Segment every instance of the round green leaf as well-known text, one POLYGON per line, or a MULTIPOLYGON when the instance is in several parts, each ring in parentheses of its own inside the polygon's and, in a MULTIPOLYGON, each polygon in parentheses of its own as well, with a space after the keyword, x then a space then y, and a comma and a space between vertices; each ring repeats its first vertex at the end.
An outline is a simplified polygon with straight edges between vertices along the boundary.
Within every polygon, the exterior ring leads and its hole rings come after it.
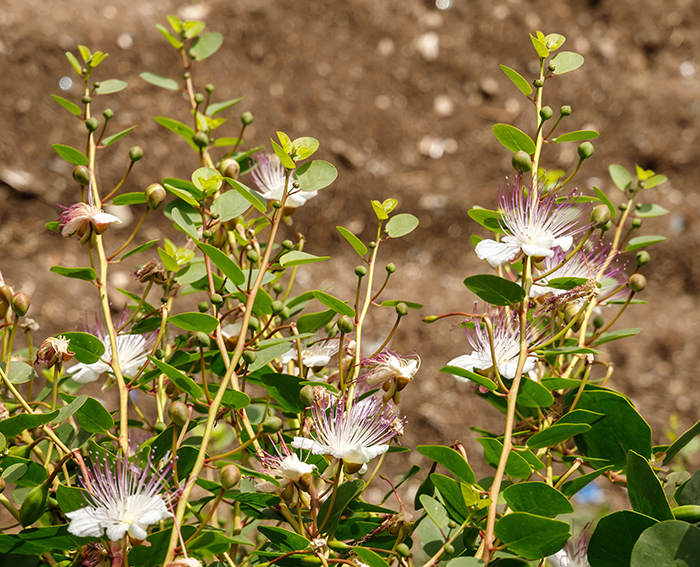
POLYGON ((571 536, 568 523, 523 512, 514 512, 501 518, 496 525, 495 530, 496 536, 506 545, 510 551, 528 559, 538 559, 552 555, 561 549, 571 536))
POLYGON ((631 187, 632 183, 632 178, 628 171, 622 166, 617 164, 611 164, 608 169, 613 182, 620 190, 625 191, 631 187))
POLYGON ((494 275, 485 274, 468 277, 464 281, 464 285, 471 291, 484 301, 493 305, 503 306, 512 305, 521 301, 525 298, 525 292, 523 288, 517 284, 511 281, 494 275))
POLYGON ((202 251, 222 273, 227 278, 236 285, 241 285, 245 283, 246 279, 245 275, 242 271, 229 256, 217 248, 208 244, 202 242, 196 241, 197 245, 202 251))
MULTIPOLYGON (((10 364, 9 370, 6 374, 12 384, 19 384, 24 383, 32 379, 37 377, 37 374, 33 367, 21 361, 12 361, 10 364)), ((5 372, 5 362, 1 362, 0 366, 5 372)))
POLYGON ((205 313, 189 312, 171 316, 168 318, 168 322, 186 331, 210 333, 216 329, 219 323, 217 318, 205 313))
POLYGON ((495 233, 504 234, 504 232, 501 227, 500 219, 501 217, 497 212, 480 208, 473 208, 468 211, 468 216, 477 222, 485 228, 495 233))
POLYGON ((501 144, 512 152, 523 151, 530 155, 534 153, 536 149, 535 143, 527 134, 515 127, 507 124, 495 124, 492 129, 494 135, 501 144))
POLYGON ((584 58, 579 53, 564 51, 556 54, 551 60, 551 62, 555 68, 552 74, 559 75, 575 70, 580 67, 584 62, 584 58))
POLYGON ((92 281, 96 279, 97 275, 94 269, 85 267, 86 268, 75 268, 60 266, 52 266, 49 271, 55 273, 71 278, 88 281, 92 281))
POLYGON ((75 353, 75 358, 80 362, 86 364, 93 364, 99 361, 101 356, 105 353, 105 345, 100 339, 90 334, 83 332, 68 332, 60 335, 70 340, 69 349, 75 353))
POLYGON ((642 204, 641 206, 635 209, 634 213, 636 217, 643 218, 648 218, 662 216, 668 214, 669 210, 665 209, 665 208, 655 204, 642 204))
POLYGON ((223 42, 223 37, 221 34, 214 32, 210 32, 200 36, 190 50, 190 56, 199 61, 201 61, 209 57, 219 50, 223 42))
POLYGON ((458 451, 449 447, 441 446, 419 445, 416 450, 421 454, 433 460, 447 469, 460 479, 468 484, 472 484, 476 481, 474 473, 468 463, 458 451))
POLYGON ((500 69, 502 70, 521 92, 527 96, 531 94, 533 90, 529 82, 525 79, 516 71, 504 65, 500 65, 500 69))
MULTIPOLYGON (((628 510, 623 510, 607 515, 599 520, 593 533, 587 549, 589 564, 593 567, 630 567, 630 560, 635 543, 643 532, 657 523, 653 518, 628 510)), ((645 567, 657 567, 656 563, 647 563, 645 567)))
POLYGON ((248 210, 251 205, 247 199, 236 190, 225 192, 216 197, 211 206, 211 212, 219 215, 219 221, 224 222, 232 219, 242 214, 248 210))
POLYGON ((301 165, 297 170, 295 176, 300 185, 301 191, 318 191, 328 186, 334 182, 338 174, 337 170, 331 163, 321 160, 314 160, 301 165))
POLYGON ((115 93, 120 91, 127 87, 127 82, 121 80, 115 79, 109 79, 100 81, 100 86, 96 88, 96 92, 98 95, 102 95, 115 93))
POLYGON ((165 362, 149 356, 149 360, 162 372, 181 390, 191 395, 196 399, 202 398, 204 394, 203 388, 188 376, 176 368, 165 362))
POLYGON ((543 482, 521 482, 507 487, 503 492, 503 497, 513 511, 520 512, 526 512, 540 516, 552 518, 560 514, 574 513, 574 509, 568 499, 559 491, 543 482))
POLYGON ((537 450, 546 447, 550 447, 567 440, 579 434, 584 433, 590 430, 592 426, 585 424, 555 424, 541 431, 536 433, 529 438, 526 445, 533 450, 537 450))
POLYGON ((518 392, 517 400, 518 404, 528 407, 549 407, 554 403, 554 399, 550 391, 540 384, 528 378, 524 378, 518 392))
POLYGON ((674 520, 659 523, 649 528, 642 533, 634 547, 631 556, 630 567, 700 567, 700 529, 691 524, 674 520))
MULTIPOLYGON (((532 474, 532 470, 527 460, 516 451, 510 451, 506 463, 506 475, 526 479, 532 474)), ((497 468, 503 448, 503 444, 498 439, 485 437, 476 439, 482 446, 484 450, 484 458, 487 463, 494 468, 497 468)))
POLYGON ((397 238, 410 233, 419 225, 419 219, 412 215, 404 213, 396 215, 390 218, 386 225, 386 231, 389 236, 393 238, 397 238))
POLYGON ((318 262, 327 260, 330 257, 320 257, 301 251, 292 251, 285 254, 280 258, 279 262, 281 266, 286 267, 318 262))
POLYGON ((336 228, 340 233, 348 242, 361 257, 365 255, 368 250, 364 243, 354 234, 348 230, 341 226, 336 226, 336 228))
POLYGON ((354 317, 355 315, 354 309, 344 302, 324 292, 317 290, 312 291, 313 295, 316 299, 327 307, 342 315, 345 315, 349 317, 354 317))

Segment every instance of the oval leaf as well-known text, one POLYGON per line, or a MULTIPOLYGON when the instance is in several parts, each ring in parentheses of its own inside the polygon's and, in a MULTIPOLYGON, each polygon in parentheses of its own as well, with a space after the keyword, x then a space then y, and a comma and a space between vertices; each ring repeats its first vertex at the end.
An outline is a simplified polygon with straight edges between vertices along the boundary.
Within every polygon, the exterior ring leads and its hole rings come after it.
MULTIPOLYGON (((608 515, 600 519, 597 524, 588 546, 588 557, 591 567, 630 567, 630 560, 635 543, 646 530, 658 523, 652 518, 627 510, 622 510, 608 515)), ((662 564, 648 563, 645 567, 657 566, 662 564)))
POLYGON ((598 138, 600 134, 596 131, 590 130, 582 130, 578 131, 574 131, 558 136, 551 141, 558 143, 586 140, 598 138))
POLYGON ((104 138, 101 143, 102 146, 106 147, 112 144, 125 136, 132 131, 138 126, 135 125, 111 136, 104 138))
POLYGON ((93 364, 99 361, 105 352, 105 345, 100 339, 90 334, 83 332, 68 332, 60 335, 70 340, 69 349, 75 353, 75 358, 80 362, 86 364, 93 364))
POLYGON ((196 60, 201 61, 209 57, 218 51, 223 42, 223 36, 219 33, 212 32, 201 35, 189 51, 190 56, 196 60))
POLYGON ((440 372, 448 373, 454 376, 470 380, 494 392, 498 388, 497 384, 488 378, 463 368, 454 366, 446 366, 440 369, 440 372))
POLYGON ((126 205, 141 204, 146 203, 146 197, 144 192, 132 192, 119 195, 113 199, 113 205, 126 205))
POLYGON ((625 251, 632 251, 661 242, 665 241, 666 237, 655 235, 650 235, 648 236, 641 236, 630 239, 626 247, 625 246, 625 251))
POLYGON ((533 91, 532 87, 528 81, 522 77, 519 73, 512 69, 504 65, 500 65, 500 68, 523 94, 530 95, 533 91))
POLYGON ((647 460, 630 449, 627 456, 627 480, 628 496, 633 510, 640 513, 654 518, 660 521, 673 520, 674 517, 665 495, 661 482, 647 460))
POLYGON ((348 242, 358 254, 362 257, 367 253, 368 249, 360 239, 354 234, 347 229, 341 226, 336 226, 336 228, 340 233, 348 242))
POLYGON ((521 301, 525 298, 525 292, 523 288, 517 284, 509 280, 493 275, 484 274, 469 277, 464 280, 464 285, 471 291, 484 301, 493 305, 504 306, 512 305, 521 301))
POLYGON ((60 266, 51 266, 50 271, 70 278, 88 281, 92 281, 96 279, 97 275, 94 269, 90 268, 75 268, 60 266))
POLYGON ((337 177, 338 173, 336 168, 331 163, 321 160, 315 160, 301 165, 297 170, 295 176, 300 185, 301 190, 306 192, 317 191, 322 189, 333 183, 337 177))
POLYGON ((564 51, 556 54, 551 60, 551 62, 555 68, 553 72, 554 75, 561 75, 572 71, 580 67, 584 63, 584 58, 579 53, 564 51))
POLYGON ((151 84, 155 86, 169 90, 177 91, 181 89, 178 82, 173 79, 161 76, 153 73, 148 72, 144 72, 139 75, 142 79, 151 84))
POLYGON ((242 195, 237 191, 225 191, 213 200, 211 207, 211 212, 219 215, 219 222, 225 222, 234 218, 246 212, 251 206, 250 202, 242 195))
POLYGON ((55 95, 51 95, 52 98, 71 113, 76 116, 81 116, 82 112, 81 108, 72 102, 62 97, 55 95))
POLYGON ((397 238, 410 233, 419 225, 419 219, 412 215, 404 213, 396 215, 390 218, 386 225, 386 231, 389 236, 393 238, 397 238))
POLYGON ((501 518, 496 525, 495 534, 505 544, 510 551, 528 559, 539 559, 552 555, 562 549, 571 536, 568 523, 523 512, 514 512, 501 518))
POLYGON ((615 164, 609 165, 609 173, 614 183, 620 190, 625 191, 629 189, 632 184, 632 180, 631 176, 627 170, 622 166, 615 164))
POLYGON ((458 451, 449 447, 439 446, 419 445, 416 449, 421 454, 436 462, 444 467, 460 479, 468 484, 474 484, 476 480, 474 473, 468 463, 458 451))
POLYGON ((153 357, 148 356, 149 360, 176 385, 181 390, 191 395, 196 399, 202 398, 205 395, 203 389, 188 376, 179 370, 165 362, 153 357))
POLYGON ((679 521, 669 521, 656 524, 643 532, 634 546, 631 556, 630 567, 663 567, 667 566, 700 567, 700 528, 688 523, 679 521))
POLYGON ((523 151, 530 155, 534 153, 536 149, 535 143, 527 134, 515 127, 507 124, 495 124, 492 129, 494 135, 501 144, 512 152, 523 151))
POLYGON ((52 147, 62 159, 74 165, 88 165, 88 158, 80 151, 67 145, 55 144, 52 147))
POLYGON ((243 272, 230 257, 215 247, 205 243, 197 241, 196 244, 202 251, 222 273, 225 276, 236 285, 243 285, 246 280, 245 274, 243 272))
POLYGON ((574 509, 568 499, 559 491, 543 482, 521 482, 507 487, 503 492, 503 497, 513 511, 520 512, 526 512, 540 516, 552 518, 560 514, 574 513, 574 509))
POLYGON ((100 86, 96 88, 95 92, 99 95, 103 95, 115 93, 120 91, 127 87, 128 83, 124 81, 116 79, 108 79, 106 80, 100 81, 100 86))
POLYGON ((355 315, 354 309, 344 302, 322 291, 314 290, 313 295, 317 300, 337 313, 343 315, 350 317, 354 317, 355 315))
POLYGON ((219 322, 217 318, 205 313, 189 312, 171 316, 168 318, 168 322, 182 329, 193 332, 203 332, 208 334, 213 332, 218 326, 219 322))
POLYGON ((328 257, 318 257, 308 253, 300 251, 291 251, 281 257, 279 261, 280 265, 284 267, 293 266, 324 261, 330 258, 328 257))

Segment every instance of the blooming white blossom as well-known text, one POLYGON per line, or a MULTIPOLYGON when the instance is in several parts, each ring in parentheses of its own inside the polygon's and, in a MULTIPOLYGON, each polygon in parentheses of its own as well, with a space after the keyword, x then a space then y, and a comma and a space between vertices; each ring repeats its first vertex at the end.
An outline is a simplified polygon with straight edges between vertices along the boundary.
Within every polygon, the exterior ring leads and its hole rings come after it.
POLYGON ((317 467, 299 459, 299 457, 289 449, 288 445, 281 438, 279 446, 274 445, 277 455, 273 455, 269 453, 263 452, 260 457, 263 468, 260 472, 262 472, 279 480, 279 487, 271 482, 267 481, 259 482, 256 486, 257 489, 264 492, 284 492, 287 487, 291 485, 298 484, 304 489, 308 489, 313 471, 317 467))
MULTIPOLYGON (((265 199, 280 201, 284 194, 286 180, 285 175, 285 169, 279 158, 276 154, 259 153, 255 155, 257 166, 251 172, 251 177, 257 186, 260 193, 265 199)), ((317 195, 317 191, 305 191, 293 188, 294 176, 292 176, 289 181, 288 194, 285 206, 291 208, 297 208, 313 197, 317 195)))
POLYGON ((590 533, 587 525, 583 529, 577 538, 573 538, 567 543, 564 549, 561 550, 546 559, 550 567, 590 567, 587 555, 587 546, 590 539, 590 533))
POLYGON ((170 471, 170 465, 160 474, 149 475, 150 461, 142 469, 125 457, 114 464, 107 461, 93 461, 91 470, 88 470, 88 483, 92 490, 88 497, 92 505, 65 514, 70 521, 68 528, 70 533, 79 537, 91 537, 100 538, 105 534, 110 541, 118 541, 127 534, 137 540, 146 540, 148 526, 172 516, 168 506, 173 494, 161 495, 170 471))
MULTIPOLYGON (((448 365, 466 369, 473 372, 477 370, 489 370, 496 365, 501 376, 510 379, 515 378, 520 352, 520 329, 518 320, 515 314, 508 315, 504 310, 499 310, 491 318, 493 330, 493 352, 495 356, 495 361, 492 353, 488 331, 485 325, 475 324, 473 332, 467 331, 467 338, 473 350, 472 354, 458 356, 450 361, 448 365)), ((523 369, 523 373, 532 373, 535 369, 537 358, 533 356, 527 356, 523 369)), ((460 376, 454 375, 457 380, 465 382, 470 381, 460 376)))
MULTIPOLYGON (((306 368, 319 369, 328 365, 331 359, 338 351, 338 343, 334 341, 317 341, 312 344, 303 348, 301 353, 302 363, 306 368)), ((298 348, 294 346, 280 357, 281 362, 285 365, 292 361, 297 361, 298 357, 298 348)))
POLYGON ((573 244, 573 235, 585 229, 587 226, 574 226, 583 214, 583 209, 576 207, 576 196, 572 195, 565 199, 561 203, 557 203, 557 196, 551 193, 540 199, 534 200, 532 190, 526 194, 519 179, 510 190, 502 192, 499 196, 499 210, 501 227, 507 233, 499 242, 489 239, 482 240, 477 245, 475 250, 479 259, 485 260, 494 268, 517 259, 521 254, 537 257, 553 257, 555 247, 567 252, 573 244))
POLYGON ((364 380, 371 386, 382 384, 388 380, 396 381, 398 390, 402 390, 413 378, 420 366, 420 358, 403 358, 390 351, 384 351, 372 359, 365 359, 362 366, 372 365, 372 368, 360 378, 364 380))
POLYGON ((359 401, 355 400, 350 409, 347 409, 347 400, 343 398, 334 399, 323 397, 317 399, 311 409, 315 439, 295 437, 291 446, 299 449, 310 449, 312 453, 329 455, 343 461, 354 473, 374 458, 386 452, 389 448, 388 441, 403 431, 403 420, 399 418, 378 398, 371 396, 359 401))

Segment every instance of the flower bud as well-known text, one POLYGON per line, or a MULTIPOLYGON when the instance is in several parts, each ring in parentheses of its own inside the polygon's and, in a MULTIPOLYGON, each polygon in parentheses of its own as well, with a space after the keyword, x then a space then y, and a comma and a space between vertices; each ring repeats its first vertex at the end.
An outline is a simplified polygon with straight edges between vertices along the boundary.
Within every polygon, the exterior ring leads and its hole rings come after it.
POLYGON ((210 94, 214 91, 215 88, 213 84, 209 83, 205 86, 205 91, 210 94))
POLYGON ((216 306, 219 307, 224 304, 224 300, 223 298, 220 294, 216 293, 210 296, 210 300, 211 304, 216 306))
POLYGON ((194 134, 193 140, 194 144, 199 148, 203 148, 209 145, 209 137, 205 132, 201 131, 194 134))
POLYGON ((547 106, 545 106, 540 110, 539 114, 541 118, 545 121, 550 119, 553 115, 553 111, 551 107, 547 106))
POLYGON ((327 543, 327 545, 331 550, 342 553, 350 550, 353 547, 343 541, 335 540, 327 543))
POLYGON ((640 228, 642 225, 642 219, 636 218, 634 219, 633 219, 631 223, 631 227, 634 229, 640 228))
POLYGON ((314 390, 312 385, 308 384, 303 386, 299 393, 300 399, 305 406, 308 407, 312 406, 315 400, 314 390))
POLYGON ((31 302, 29 297, 23 292, 18 292, 13 295, 11 299, 11 307, 14 313, 19 317, 25 316, 30 307, 31 302))
POLYGON ((88 131, 92 133, 96 131, 99 127, 99 121, 94 117, 90 117, 85 121, 85 125, 88 131))
POLYGON ((219 172, 225 177, 236 179, 239 177, 240 171, 240 164, 236 160, 231 158, 227 158, 222 161, 219 166, 219 172))
POLYGON ((161 360, 164 358, 165 354, 164 350, 162 348, 158 348, 154 353, 155 358, 161 360))
POLYGON ((578 154, 581 160, 584 160, 589 158, 593 155, 594 151, 594 147, 591 143, 586 141, 580 144, 578 148, 578 154))
POLYGON ((638 251, 635 258, 637 266, 642 266, 646 264, 650 261, 651 258, 649 253, 645 250, 642 250, 638 251))
POLYGON ((202 562, 199 560, 192 557, 181 557, 167 564, 166 567, 202 567, 202 562))
POLYGON ((158 420, 154 425, 154 432, 158 434, 164 432, 167 427, 164 421, 163 421, 158 420))
POLYGON ((642 274, 636 273, 631 276, 628 283, 629 288, 635 293, 640 292, 644 290, 646 286, 646 278, 642 274))
POLYGON ((75 353, 69 350, 70 340, 62 336, 50 337, 44 340, 37 351, 35 363, 42 362, 46 364, 47 369, 57 365, 60 371, 63 362, 71 360, 75 353))
POLYGON ((183 73, 183 79, 185 80, 189 80, 191 77, 191 73, 189 71, 185 71, 187 72, 183 73))
POLYGON ((0 493, 2 493, 6 487, 6 481, 3 479, 5 478, 0 477, 0 493))
POLYGON ((621 211, 626 211, 628 207, 627 203, 623 203, 625 202, 618 204, 618 209, 621 211))
POLYGON ((88 186, 90 182, 90 171, 87 166, 79 165, 74 168, 72 175, 74 180, 83 186, 88 186))
POLYGON ((530 156, 523 150, 520 150, 514 154, 512 160, 512 165, 516 171, 526 173, 532 170, 532 161, 530 156))
POLYGON ((280 319, 283 321, 287 319, 291 316, 291 312, 289 308, 286 305, 283 310, 279 315, 280 319))
POLYGON ((402 317, 406 315, 407 315, 408 309, 405 303, 401 302, 403 303, 398 303, 395 307, 396 312, 398 316, 398 317, 402 317))
POLYGON ((533 85, 538 89, 543 87, 544 83, 545 82, 541 79, 536 79, 533 81, 533 85))
POLYGON ((306 555, 301 558, 300 562, 302 567, 320 567, 324 564, 319 558, 313 555, 306 555))
POLYGON ((202 104, 200 103, 204 102, 204 95, 200 93, 196 93, 194 97, 194 100, 197 105, 202 104))
POLYGON ((198 310, 199 312, 204 313, 208 311, 209 309, 209 303, 205 301, 201 301, 198 305, 198 310))
POLYGON ((112 109, 111 109, 108 108, 103 111, 103 116, 107 121, 114 117, 114 113, 112 109))
POLYGON ((277 315, 281 313, 284 309, 284 304, 282 301, 276 300, 271 303, 271 311, 273 315, 277 315))
POLYGON ((454 554, 455 550, 454 546, 452 544, 448 544, 446 543, 443 548, 444 550, 445 555, 450 556, 454 554))
POLYGON ((186 424, 189 419, 189 410, 186 404, 180 401, 175 401, 169 405, 168 412, 171 422, 180 427, 182 427, 186 424))
POLYGON ((229 490, 235 487, 239 482, 241 478, 241 473, 239 468, 234 464, 229 464, 221 469, 219 479, 220 483, 225 490, 229 490))
POLYGON ((257 357, 257 355, 256 351, 250 350, 244 350, 241 356, 246 363, 250 365, 254 363, 257 357))
POLYGON ((611 214, 609 208, 604 204, 599 204, 592 209, 590 216, 590 221, 594 228, 600 228, 609 222, 611 218, 611 214))
POLYGON ((153 183, 147 187, 145 191, 146 201, 150 210, 156 210, 164 201, 166 196, 166 192, 164 188, 161 184, 157 183, 153 183))
POLYGON ((31 489, 24 499, 19 514, 20 524, 24 527, 28 527, 39 519, 43 515, 46 510, 48 502, 49 485, 44 482, 31 489))
POLYGON ((572 111, 570 106, 569 105, 565 105, 560 108, 560 114, 563 116, 568 116, 570 115, 572 111))
POLYGON ((280 283, 278 282, 273 285, 273 291, 278 297, 284 290, 284 286, 280 283))
POLYGON ((394 263, 390 263, 386 265, 386 270, 388 274, 392 274, 396 271, 396 267, 394 263))
POLYGON ((364 277, 367 273, 367 268, 363 266, 357 266, 354 271, 356 275, 360 278, 364 277))
POLYGON ((203 230, 202 235, 203 239, 207 240, 207 241, 212 238, 213 234, 211 230, 207 229, 205 230, 203 230))
POLYGON ((207 348, 210 346, 211 342, 210 338, 208 334, 200 331, 195 335, 194 342, 195 346, 202 348, 207 348))
POLYGON ((423 322, 426 323, 432 323, 438 320, 438 316, 431 315, 433 316, 427 316, 423 318, 423 322))
POLYGON ((272 434, 278 432, 282 427, 282 422, 280 418, 276 416, 270 416, 263 421, 262 427, 263 431, 268 434, 272 434))
POLYGON ((253 330, 256 331, 260 330, 261 326, 259 319, 255 317, 251 317, 249 322, 248 324, 248 328, 253 330))
POLYGON ((134 146, 130 148, 129 153, 130 160, 133 162, 139 161, 143 156, 143 149, 139 146, 134 146))
POLYGON ((410 549, 406 543, 402 543, 397 546, 396 547, 396 552, 402 557, 408 557, 410 554, 410 549))
POLYGON ((92 102, 92 98, 89 96, 84 96, 83 98, 82 96, 81 102, 84 104, 88 104, 92 102))
POLYGON ((354 329, 354 323, 352 319, 346 315, 342 315, 338 320, 337 325, 339 329, 342 333, 347 334, 351 333, 354 329))
POLYGON ((244 112, 241 116, 241 121, 244 126, 248 126, 253 123, 254 119, 254 115, 250 112, 244 112))
POLYGON ((284 240, 281 244, 284 249, 289 250, 293 249, 294 247, 294 243, 290 240, 284 240))
POLYGON ((247 258, 249 262, 257 262, 259 259, 259 253, 254 249, 249 249, 246 253, 246 258, 247 258))

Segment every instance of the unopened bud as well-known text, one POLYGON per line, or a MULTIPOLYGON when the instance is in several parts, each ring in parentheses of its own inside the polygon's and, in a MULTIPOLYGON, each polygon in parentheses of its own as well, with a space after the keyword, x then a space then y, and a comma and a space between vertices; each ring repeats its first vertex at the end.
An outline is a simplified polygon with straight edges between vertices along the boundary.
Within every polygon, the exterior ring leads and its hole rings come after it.
POLYGON ((403 303, 398 303, 395 307, 396 312, 398 316, 398 317, 402 317, 406 315, 407 315, 408 309, 406 304, 402 302, 403 303))
POLYGON ((162 204, 165 199, 166 195, 166 191, 162 185, 158 183, 153 183, 147 187, 145 191, 146 201, 148 206, 150 210, 155 210, 162 204))
POLYGON ((22 292, 18 292, 13 295, 11 299, 11 307, 14 313, 19 317, 25 316, 30 307, 31 302, 29 296, 22 292))
POLYGON ((209 83, 205 86, 205 91, 210 94, 214 91, 215 88, 213 84, 209 83))
POLYGON ((20 522, 23 527, 27 527, 39 520, 46 510, 48 502, 49 486, 45 481, 30 490, 25 497, 20 508, 19 517, 20 522))
POLYGON ((410 554, 410 550, 409 546, 405 543, 402 543, 397 546, 396 545, 396 550, 397 554, 404 558, 409 556, 410 554))
POLYGON ((74 180, 83 186, 88 186, 90 182, 90 171, 87 166, 79 165, 74 168, 72 175, 74 180))
POLYGON ((361 278, 367 275, 367 268, 364 266, 357 266, 354 271, 357 277, 361 278))
POLYGON ((606 224, 610 221, 611 217, 610 209, 604 204, 599 204, 592 209, 590 216, 590 221, 594 228, 599 228, 606 224))
POLYGON ((231 158, 227 158, 222 161, 219 166, 219 172, 225 177, 237 179, 240 173, 240 164, 236 160, 231 158))
POLYGON ((282 422, 280 418, 276 416, 270 416, 263 421, 262 427, 263 431, 268 434, 272 434, 278 432, 282 427, 282 422))
POLYGON ((164 421, 157 421, 154 425, 154 429, 155 433, 162 433, 167 427, 167 426, 164 421))
POLYGON ((105 120, 110 120, 112 117, 113 119, 114 114, 113 110, 108 108, 103 111, 103 118, 104 116, 105 120))
POLYGON ((234 464, 229 464, 222 468, 220 474, 219 480, 224 490, 229 490, 236 486, 239 482, 241 478, 241 473, 239 468, 234 464))
POLYGON ((589 142, 584 142, 579 145, 578 150, 578 154, 581 160, 584 160, 589 158, 593 155, 594 151, 594 145, 589 142))
POLYGON ((143 156, 143 149, 139 146, 134 146, 130 148, 129 153, 130 160, 133 162, 139 161, 143 156))
POLYGON ((209 303, 208 303, 205 301, 200 301, 198 305, 198 311, 202 313, 204 313, 208 311, 209 309, 209 303))
POLYGON ((547 106, 545 106, 540 110, 539 114, 541 118, 545 121, 550 119, 553 115, 553 111, 551 107, 547 106))
POLYGON ((169 407, 168 412, 171 422, 180 427, 183 427, 187 422, 189 418, 189 410, 186 404, 180 401, 174 401, 169 407))
POLYGON ((277 315, 281 313, 282 312, 284 308, 284 304, 282 301, 276 300, 271 303, 271 311, 273 315, 277 315))
POLYGON ((194 134, 193 140, 195 145, 200 148, 203 148, 209 145, 210 141, 208 136, 205 132, 201 131, 194 134))
POLYGON ((224 301, 223 297, 220 294, 216 293, 210 296, 210 300, 211 304, 217 306, 217 307, 223 305, 224 301))
POLYGON ((155 358, 161 360, 164 358, 165 354, 164 350, 162 348, 158 348, 154 353, 155 358))
POLYGON ((533 85, 538 89, 543 87, 544 83, 545 82, 541 79, 536 79, 533 81, 533 85))
POLYGON ((396 271, 396 267, 395 264, 391 263, 389 263, 388 265, 387 263, 386 269, 387 273, 392 274, 396 271))
POLYGON ((259 319, 255 317, 251 317, 248 324, 248 328, 256 331, 260 330, 261 326, 259 319))
POLYGON ((604 323, 604 318, 599 315, 593 318, 593 325, 595 329, 598 329, 602 327, 604 323))
POLYGON ((305 406, 308 407, 312 406, 315 400, 313 385, 308 384, 303 386, 299 393, 300 399, 305 406))
POLYGON ((435 315, 431 316, 427 316, 423 318, 423 322, 426 323, 432 323, 438 320, 438 316, 433 316, 435 315))
POLYGON ((291 313, 290 309, 286 306, 283 310, 279 315, 280 319, 284 321, 284 320, 288 319, 291 315, 291 313))
POLYGON ((195 336, 194 343, 196 347, 203 348, 207 348, 211 345, 211 340, 208 334, 200 331, 195 336))
POLYGON ((284 291, 284 287, 281 283, 277 282, 279 283, 274 284, 272 290, 273 288, 273 292, 278 296, 284 291))
POLYGON ((244 350, 241 356, 244 361, 249 365, 254 363, 257 357, 257 355, 256 351, 250 350, 244 350))
POLYGON ((646 264, 650 261, 651 258, 649 253, 645 250, 641 250, 637 252, 635 259, 638 266, 642 266, 646 264))
POLYGON ((248 126, 253 123, 254 119, 254 115, 250 112, 244 112, 241 116, 241 121, 244 126, 248 126))
POLYGON ((636 229, 641 227, 642 225, 642 219, 636 218, 632 220, 631 225, 633 229, 636 229))
POLYGON ((342 315, 338 320, 337 324, 339 329, 342 333, 347 334, 351 333, 354 329, 354 323, 352 319, 346 315, 342 315))
POLYGON ((89 96, 84 96, 83 98, 82 96, 81 102, 84 104, 88 104, 92 102, 92 98, 89 96))
POLYGON ((204 95, 200 93, 196 93, 194 97, 194 100, 197 105, 202 104, 200 103, 204 102, 204 95))
POLYGON ((623 211, 627 210, 628 206, 628 204, 623 202, 618 205, 618 209, 621 211, 623 211))
POLYGON ((259 259, 259 253, 254 249, 249 249, 246 253, 246 258, 251 262, 257 262, 259 259))
POLYGON ((516 171, 526 173, 532 170, 532 161, 530 156, 524 150, 520 150, 514 154, 512 160, 512 165, 516 171))
POLYGON ((284 240, 281 244, 284 249, 289 250, 293 249, 294 247, 294 243, 290 240, 284 240))
POLYGON ((6 481, 3 479, 5 478, 0 477, 0 493, 2 493, 6 487, 6 481))
POLYGON ((642 274, 636 273, 631 276, 628 283, 629 288, 635 293, 640 292, 644 290, 646 286, 646 278, 642 274))
POLYGON ((571 114, 572 110, 570 106, 568 105, 563 105, 560 110, 560 114, 563 116, 568 116, 571 114))
POLYGON ((89 117, 85 122, 86 129, 91 133, 96 131, 99 127, 99 121, 94 117, 89 117))

